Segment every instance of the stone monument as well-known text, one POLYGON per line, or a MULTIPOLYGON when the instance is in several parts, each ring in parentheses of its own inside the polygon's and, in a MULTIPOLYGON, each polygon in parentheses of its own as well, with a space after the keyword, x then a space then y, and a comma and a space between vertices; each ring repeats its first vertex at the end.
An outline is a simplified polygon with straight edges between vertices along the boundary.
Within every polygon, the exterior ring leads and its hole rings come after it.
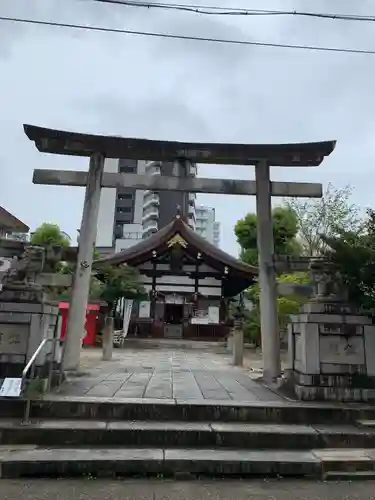
POLYGON ((2 278, 0 297, 0 378, 11 377, 20 377, 25 366, 37 349, 44 338, 51 339, 37 358, 35 365, 35 375, 41 378, 47 378, 50 367, 57 366, 59 362, 58 355, 57 342, 51 341, 57 333, 58 306, 48 300, 41 284, 38 283, 38 277, 45 267, 47 251, 43 247, 27 246, 20 258, 14 257, 8 270, 2 278))
POLYGON ((309 269, 314 291, 312 297, 301 308, 299 314, 292 316, 288 331, 288 343, 289 365, 287 373, 287 384, 297 398, 301 400, 358 401, 362 402, 375 401, 375 327, 371 317, 349 304, 347 295, 339 274, 334 270, 330 264, 322 259, 311 259, 309 269))

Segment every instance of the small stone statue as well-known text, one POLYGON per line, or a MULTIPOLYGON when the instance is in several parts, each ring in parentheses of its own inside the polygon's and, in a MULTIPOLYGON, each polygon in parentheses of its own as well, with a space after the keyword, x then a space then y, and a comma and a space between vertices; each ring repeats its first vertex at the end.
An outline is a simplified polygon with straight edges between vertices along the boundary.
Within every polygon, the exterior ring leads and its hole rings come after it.
POLYGON ((314 288, 314 293, 313 300, 334 301, 346 301, 345 292, 345 288, 342 283, 340 275, 329 262, 321 258, 311 258, 309 265, 309 272, 314 288))
POLYGON ((20 259, 15 256, 12 260, 10 268, 4 279, 4 285, 8 286, 13 284, 30 286, 35 285, 36 287, 36 276, 43 271, 45 260, 45 252, 44 248, 36 246, 27 246, 25 249, 20 259))

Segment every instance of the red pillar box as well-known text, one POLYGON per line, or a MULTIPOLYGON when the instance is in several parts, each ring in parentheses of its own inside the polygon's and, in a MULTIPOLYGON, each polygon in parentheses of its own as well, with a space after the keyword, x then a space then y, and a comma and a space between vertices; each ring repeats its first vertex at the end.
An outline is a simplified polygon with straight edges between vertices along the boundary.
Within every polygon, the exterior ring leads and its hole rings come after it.
MULTIPOLYGON (((88 304, 86 312, 86 321, 85 325, 86 335, 83 340, 83 344, 88 345, 94 345, 97 332, 99 315, 100 306, 97 304, 88 304)), ((59 308, 61 312, 62 319, 61 326, 61 333, 60 338, 63 339, 65 338, 67 328, 68 312, 70 306, 69 302, 59 302, 59 308)))

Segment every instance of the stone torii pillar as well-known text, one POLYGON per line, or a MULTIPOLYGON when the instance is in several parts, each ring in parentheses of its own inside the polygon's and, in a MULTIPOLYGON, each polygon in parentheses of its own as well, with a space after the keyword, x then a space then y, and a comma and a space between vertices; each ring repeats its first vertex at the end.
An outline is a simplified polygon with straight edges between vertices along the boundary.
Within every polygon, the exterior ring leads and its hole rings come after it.
POLYGON ((334 149, 336 141, 298 144, 260 145, 186 143, 88 135, 24 125, 26 135, 34 141, 40 152, 91 157, 89 172, 77 171, 34 170, 33 183, 47 185, 86 186, 85 206, 82 221, 76 277, 68 326, 64 369, 77 369, 79 365, 81 338, 83 334, 98 214, 101 187, 131 187, 135 189, 159 191, 170 190, 189 192, 247 195, 256 195, 258 220, 257 237, 258 242, 261 322, 264 376, 268 380, 275 380, 280 374, 280 345, 277 315, 277 296, 274 263, 273 229, 271 214, 271 196, 290 197, 322 197, 322 185, 310 183, 270 182, 270 166, 318 166, 334 149), (197 163, 233 165, 255 165, 255 181, 201 178, 186 178, 127 174, 103 173, 104 158, 124 158, 141 160, 174 161, 184 159, 197 163))
POLYGON ((277 309, 277 289, 274 262, 274 241, 272 215, 271 196, 270 167, 265 159, 255 166, 256 188, 257 235, 260 298, 260 312, 263 366, 263 377, 267 380, 274 380, 281 375, 280 345, 280 338, 277 309))
POLYGON ((100 201, 102 176, 104 168, 104 156, 99 153, 94 153, 90 158, 88 177, 85 194, 82 219, 81 222, 76 270, 73 285, 68 317, 66 343, 63 353, 62 365, 64 370, 78 370, 79 366, 81 346, 85 333, 86 312, 87 308, 94 251, 96 239, 100 201))

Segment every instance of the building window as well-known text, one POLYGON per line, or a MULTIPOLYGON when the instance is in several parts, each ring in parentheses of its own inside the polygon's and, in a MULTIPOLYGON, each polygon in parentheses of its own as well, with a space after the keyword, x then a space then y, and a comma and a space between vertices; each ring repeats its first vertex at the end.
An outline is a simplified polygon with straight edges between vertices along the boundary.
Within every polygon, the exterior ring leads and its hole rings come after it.
POLYGON ((119 172, 122 173, 135 173, 135 167, 127 166, 120 166, 119 168, 119 172))
POLYGON ((121 193, 117 195, 117 199, 120 200, 132 200, 133 196, 133 194, 131 193, 121 193))
POLYGON ((117 209, 117 213, 121 213, 119 214, 126 213, 131 213, 132 211, 132 207, 118 207, 117 209))
POLYGON ((115 238, 122 238, 123 234, 123 225, 121 224, 116 224, 114 234, 115 232, 115 238))

